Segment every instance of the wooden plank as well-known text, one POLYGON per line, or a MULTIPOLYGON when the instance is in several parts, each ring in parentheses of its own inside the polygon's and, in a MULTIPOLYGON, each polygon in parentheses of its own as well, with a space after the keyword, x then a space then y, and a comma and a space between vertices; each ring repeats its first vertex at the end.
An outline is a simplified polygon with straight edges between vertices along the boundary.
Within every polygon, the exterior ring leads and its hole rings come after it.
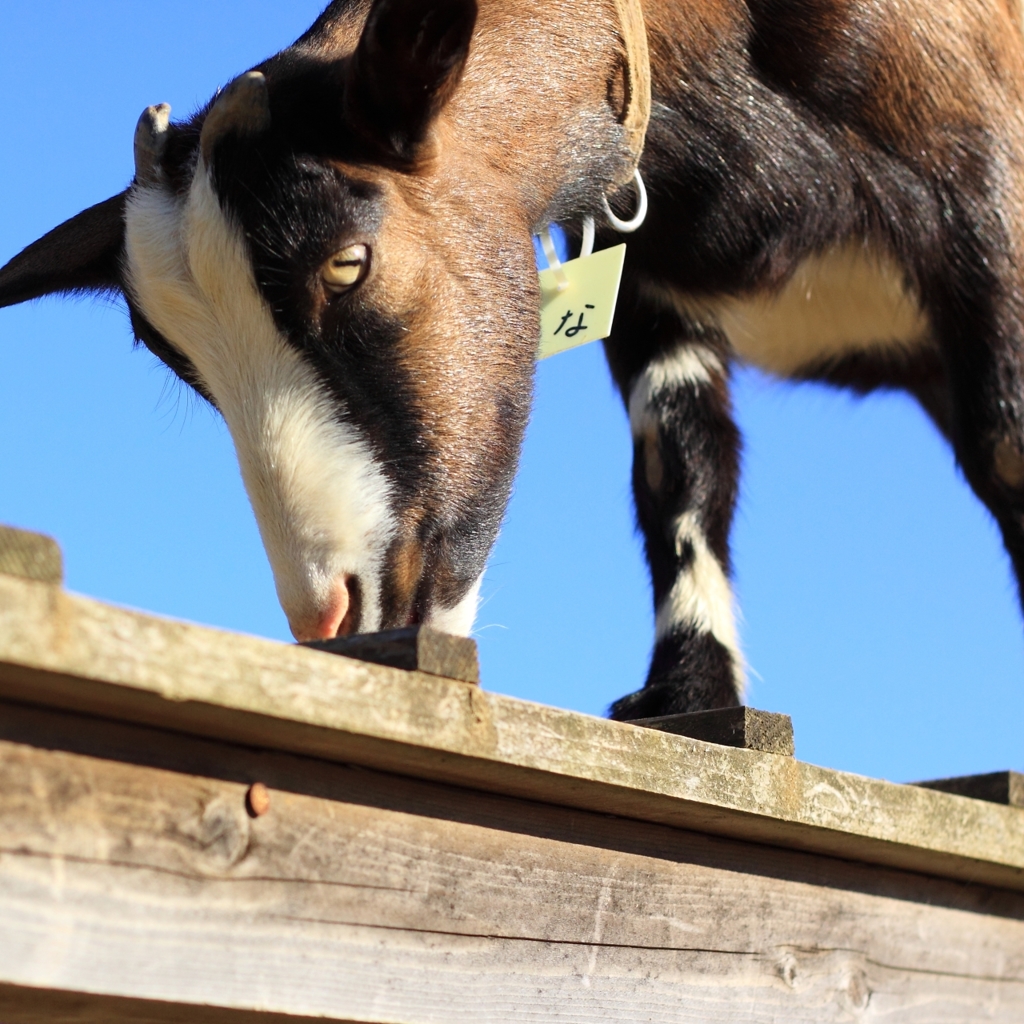
POLYGON ((0 698, 44 704, 454 783, 485 790, 950 877, 1024 890, 1024 815, 1018 809, 855 776, 756 751, 736 749, 485 693, 479 687, 422 673, 410 673, 302 648, 159 619, 106 606, 36 582, 0 576, 0 698))
POLYGON ((990 773, 933 780, 916 783, 918 786, 971 798, 1020 808, 1024 808, 1024 774, 1013 771, 1001 771, 990 773))
POLYGON ((475 640, 441 632, 426 626, 420 625, 404 628, 317 641, 307 641, 302 645, 313 649, 409 671, 417 671, 476 684, 480 682, 478 651, 475 640))
POLYGON ((63 580, 63 562, 61 550, 56 541, 47 536, 6 526, 0 526, 0 573, 8 574, 51 584, 61 584, 63 580))
POLYGON ((685 736, 707 742, 793 757, 795 749, 791 716, 742 707, 735 707, 633 720, 631 724, 685 736))
POLYGON ((1024 896, 1014 894, 322 762, 14 706, 3 714, 0 748, 0 1015, 5 1022, 45 1020, 45 1008, 75 1003, 76 1021, 157 1020, 153 1006, 178 1007, 182 1021, 257 1020, 267 1013, 396 1024, 473 1021, 826 1022, 865 1019, 907 1022, 1018 1021, 1024 1017, 1024 896), (252 820, 243 807, 249 782, 262 780, 273 794, 270 812, 252 820), (138 1018, 123 1006, 111 1017, 111 1000, 140 1000, 138 1018), (108 750, 118 761, 60 748, 108 750), (132 764, 134 760, 179 764, 179 769, 132 764))

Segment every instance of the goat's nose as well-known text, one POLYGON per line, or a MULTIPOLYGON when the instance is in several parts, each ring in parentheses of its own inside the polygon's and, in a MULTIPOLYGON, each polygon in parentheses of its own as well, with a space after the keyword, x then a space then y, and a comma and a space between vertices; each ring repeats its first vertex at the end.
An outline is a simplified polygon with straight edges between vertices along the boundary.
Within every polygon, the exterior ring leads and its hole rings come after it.
POLYGON ((341 576, 335 582, 326 604, 300 619, 290 620, 290 628, 297 641, 323 640, 354 632, 356 626, 353 596, 359 592, 354 580, 347 576, 341 576))

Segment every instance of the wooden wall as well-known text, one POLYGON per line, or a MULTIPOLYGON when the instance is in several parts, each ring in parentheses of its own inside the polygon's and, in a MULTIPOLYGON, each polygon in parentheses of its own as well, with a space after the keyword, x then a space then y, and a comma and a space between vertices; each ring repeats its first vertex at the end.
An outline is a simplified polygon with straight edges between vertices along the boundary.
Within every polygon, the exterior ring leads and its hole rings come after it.
POLYGON ((368 770, 27 706, 0 708, 0 962, 0 1021, 262 1021, 271 1011, 300 1017, 369 1022, 647 1021, 742 1022, 889 1020, 901 1022, 1024 1021, 1024 895, 368 770), (270 787, 270 811, 255 819, 245 809, 246 790, 256 780, 270 787))
POLYGON ((546 1022, 929 1022, 1024 1022, 1024 810, 830 771, 779 754, 743 750, 515 701, 466 683, 155 619, 67 595, 55 584, 0 576, 0 1023, 341 1021, 386 1024, 546 1022), (256 816, 247 795, 255 782, 269 790, 269 809, 256 816))

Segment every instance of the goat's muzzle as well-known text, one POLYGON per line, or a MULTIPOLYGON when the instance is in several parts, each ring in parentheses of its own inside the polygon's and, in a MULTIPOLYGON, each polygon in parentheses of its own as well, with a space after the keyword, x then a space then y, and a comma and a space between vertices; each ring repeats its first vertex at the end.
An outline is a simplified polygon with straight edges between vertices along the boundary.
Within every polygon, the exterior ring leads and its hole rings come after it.
POLYGON ((360 588, 358 580, 354 576, 343 575, 335 581, 327 602, 316 611, 302 617, 290 620, 290 628, 297 641, 323 640, 352 634, 357 631, 361 614, 360 588))

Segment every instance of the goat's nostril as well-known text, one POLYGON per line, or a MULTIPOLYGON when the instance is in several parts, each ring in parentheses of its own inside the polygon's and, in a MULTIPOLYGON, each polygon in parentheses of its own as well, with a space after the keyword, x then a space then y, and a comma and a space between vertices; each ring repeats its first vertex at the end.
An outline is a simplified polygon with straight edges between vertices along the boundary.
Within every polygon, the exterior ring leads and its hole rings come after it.
POLYGON ((360 590, 357 578, 345 575, 340 577, 335 581, 327 603, 315 612, 307 616, 304 620, 291 622, 292 633, 299 642, 329 639, 339 635, 347 635, 357 630, 360 608, 360 590))
POLYGON ((358 578, 354 576, 346 576, 343 581, 347 595, 347 606, 346 611, 339 624, 334 635, 345 636, 358 632, 360 625, 362 606, 362 599, 361 586, 358 578))

